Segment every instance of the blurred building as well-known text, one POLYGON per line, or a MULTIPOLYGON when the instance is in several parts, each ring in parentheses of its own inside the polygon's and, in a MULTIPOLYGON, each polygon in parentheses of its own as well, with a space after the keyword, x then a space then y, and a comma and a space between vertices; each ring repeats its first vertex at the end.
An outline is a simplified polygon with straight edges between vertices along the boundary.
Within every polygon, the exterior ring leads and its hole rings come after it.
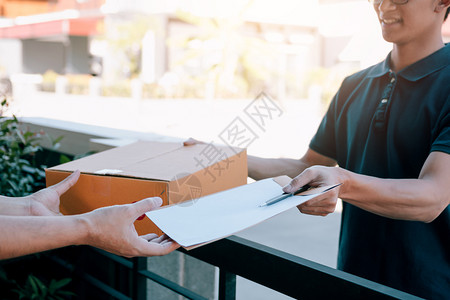
MULTIPOLYGON (((349 69, 358 69, 377 62, 384 58, 391 46, 382 40, 376 17, 366 0, 306 0, 300 1, 284 0, 222 1, 200 0, 169 0, 165 1, 149 0, 0 0, 0 71, 7 76, 14 74, 42 74, 49 70, 62 74, 84 74, 101 75, 104 80, 112 80, 117 77, 134 78, 137 74, 142 81, 150 83, 157 82, 166 85, 175 84, 183 79, 178 73, 195 74, 207 70, 209 65, 214 66, 219 64, 218 52, 227 48, 239 48, 234 35, 223 40, 224 28, 234 26, 233 21, 226 23, 222 20, 239 20, 238 35, 265 41, 266 49, 234 62, 224 61, 223 71, 231 73, 237 68, 236 64, 253 64, 249 69, 256 78, 263 68, 271 70, 265 89, 280 98, 298 97, 302 92, 302 83, 308 84, 315 83, 309 70, 345 66, 349 69), (136 45, 131 45, 125 54, 114 52, 106 42, 104 34, 110 29, 137 17, 152 18, 154 24, 136 45), (219 37, 205 40, 195 37, 201 35, 203 29, 194 22, 201 22, 202 17, 226 24, 216 30, 219 37), (170 46, 168 40, 183 36, 192 37, 185 50, 170 46), (201 57, 187 59, 180 65, 187 50, 197 50, 201 57), (189 22, 179 16, 181 11, 201 19, 189 22), (132 68, 123 62, 135 56, 132 68)), ((446 40, 450 40, 450 21, 446 22, 443 32, 446 40)), ((227 80, 225 75, 220 80, 227 80)))
POLYGON ((103 18, 98 9, 103 4, 103 0, 80 1, 51 1, 37 0, 31 1, 9 0, 0 0, 0 12, 2 16, 0 20, 0 43, 1 59, 0 64, 4 72, 8 74, 23 73, 43 73, 50 69, 60 74, 71 73, 89 73, 90 68, 89 45, 89 37, 98 33, 98 26, 103 18))

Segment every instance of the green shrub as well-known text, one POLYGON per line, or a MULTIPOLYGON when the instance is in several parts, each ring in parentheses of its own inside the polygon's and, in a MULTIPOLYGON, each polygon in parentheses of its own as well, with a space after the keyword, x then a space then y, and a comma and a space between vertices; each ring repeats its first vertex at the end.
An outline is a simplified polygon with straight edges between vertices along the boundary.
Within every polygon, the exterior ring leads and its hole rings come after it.
MULTIPOLYGON (((44 186, 45 173, 42 166, 36 166, 35 158, 37 153, 42 150, 39 141, 41 138, 42 134, 28 131, 21 128, 19 120, 15 116, 9 117, 0 116, 0 195, 17 197, 29 194, 44 186)), ((2 109, 8 104, 4 99, 1 103, 2 109)))

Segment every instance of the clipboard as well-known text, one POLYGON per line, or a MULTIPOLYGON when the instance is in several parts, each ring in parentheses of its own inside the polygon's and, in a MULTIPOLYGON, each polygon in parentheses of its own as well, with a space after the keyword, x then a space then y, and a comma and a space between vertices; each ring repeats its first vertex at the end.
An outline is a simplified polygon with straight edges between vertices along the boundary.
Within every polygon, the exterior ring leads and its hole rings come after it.
POLYGON ((287 176, 266 179, 213 194, 181 203, 162 207, 145 214, 167 235, 187 250, 193 249, 234 234, 257 224, 307 201, 340 185, 325 186, 311 189, 269 206, 260 206, 267 200, 283 193, 282 188, 292 180, 287 176))

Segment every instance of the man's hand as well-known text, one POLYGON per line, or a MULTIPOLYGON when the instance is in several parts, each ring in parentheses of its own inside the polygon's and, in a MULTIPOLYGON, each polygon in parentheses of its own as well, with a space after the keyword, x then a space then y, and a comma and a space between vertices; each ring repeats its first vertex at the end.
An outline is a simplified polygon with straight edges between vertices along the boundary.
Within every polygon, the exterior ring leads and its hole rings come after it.
POLYGON ((80 171, 76 171, 73 173, 64 180, 58 183, 47 188, 41 190, 31 195, 24 197, 27 202, 29 209, 29 215, 34 216, 50 216, 61 215, 59 208, 60 204, 60 196, 73 186, 77 181, 80 175, 80 171))
MULTIPOLYGON (((301 187, 307 184, 313 187, 318 187, 343 183, 340 172, 340 168, 336 167, 314 166, 304 170, 303 172, 292 180, 289 185, 283 188, 283 191, 289 193, 296 191, 301 187)), ((297 207, 302 213, 314 215, 325 216, 335 211, 337 201, 340 187, 329 191, 301 204, 297 207)))
POLYGON ((148 198, 132 204, 106 207, 95 210, 82 216, 88 225, 88 239, 87 244, 107 251, 115 254, 127 257, 164 255, 176 249, 180 246, 165 235, 158 237, 155 233, 139 236, 138 235, 133 224, 139 216, 155 208, 160 207, 163 201, 159 198, 154 198, 148 198))

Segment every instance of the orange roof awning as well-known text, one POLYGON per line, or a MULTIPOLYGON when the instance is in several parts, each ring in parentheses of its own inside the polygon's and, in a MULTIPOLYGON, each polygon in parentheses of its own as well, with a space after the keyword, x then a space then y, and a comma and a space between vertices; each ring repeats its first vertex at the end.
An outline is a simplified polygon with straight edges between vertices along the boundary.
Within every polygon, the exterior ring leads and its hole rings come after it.
POLYGON ((79 19, 67 19, 36 23, 19 25, 14 25, 0 28, 0 38, 23 39, 40 38, 58 35, 90 36, 98 34, 98 24, 103 18, 81 18, 79 19))

